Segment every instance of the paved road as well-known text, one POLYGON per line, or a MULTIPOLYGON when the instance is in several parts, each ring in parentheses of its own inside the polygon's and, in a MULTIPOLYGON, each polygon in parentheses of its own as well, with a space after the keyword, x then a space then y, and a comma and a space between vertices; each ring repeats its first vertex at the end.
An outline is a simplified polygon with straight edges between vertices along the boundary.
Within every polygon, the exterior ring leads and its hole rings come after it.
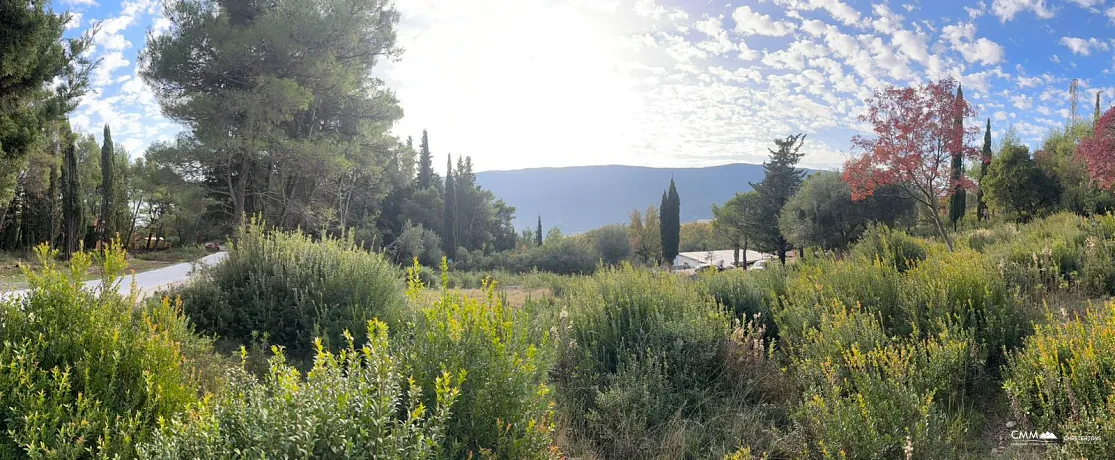
MULTIPOLYGON (((208 255, 196 261, 177 264, 154 270, 135 274, 135 285, 141 296, 171 285, 187 281, 193 272, 194 264, 214 265, 224 260, 228 253, 224 251, 208 255)), ((130 294, 132 277, 126 275, 120 283, 120 294, 125 295, 130 294)), ((24 289, 0 293, 0 299, 23 296, 28 290, 24 289)), ((85 289, 94 289, 101 284, 100 280, 92 280, 85 283, 85 289)))

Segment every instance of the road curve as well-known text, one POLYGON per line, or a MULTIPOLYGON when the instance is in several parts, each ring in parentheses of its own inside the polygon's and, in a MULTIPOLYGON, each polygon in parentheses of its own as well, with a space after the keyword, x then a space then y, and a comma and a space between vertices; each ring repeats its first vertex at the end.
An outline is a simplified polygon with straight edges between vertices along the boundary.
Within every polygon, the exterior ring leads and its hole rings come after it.
MULTIPOLYGON (((136 288, 141 296, 145 295, 165 287, 187 281, 193 273, 195 264, 211 266, 223 261, 227 256, 227 252, 221 251, 206 256, 196 261, 177 264, 158 269, 135 274, 134 278, 136 288)), ((125 276, 120 282, 119 292, 123 295, 131 294, 133 276, 125 276)), ((23 296, 28 292, 27 288, 0 293, 0 300, 4 300, 23 296)), ((84 283, 85 289, 95 289, 101 284, 101 280, 92 280, 84 283)))

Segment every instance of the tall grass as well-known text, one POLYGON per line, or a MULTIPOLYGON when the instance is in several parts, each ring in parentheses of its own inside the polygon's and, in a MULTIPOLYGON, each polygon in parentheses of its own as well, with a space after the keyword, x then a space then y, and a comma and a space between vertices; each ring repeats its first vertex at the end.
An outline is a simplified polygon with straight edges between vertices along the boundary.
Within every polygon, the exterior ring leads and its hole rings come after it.
POLYGON ((754 404, 758 398, 743 380, 734 379, 729 364, 735 356, 729 350, 730 316, 711 297, 697 293, 690 282, 667 274, 629 268, 603 270, 570 290, 568 297, 568 326, 559 350, 560 359, 553 373, 557 385, 559 406, 573 436, 586 441, 588 451, 605 458, 636 458, 723 455, 736 449, 739 439, 746 436, 758 443, 767 419, 754 404))

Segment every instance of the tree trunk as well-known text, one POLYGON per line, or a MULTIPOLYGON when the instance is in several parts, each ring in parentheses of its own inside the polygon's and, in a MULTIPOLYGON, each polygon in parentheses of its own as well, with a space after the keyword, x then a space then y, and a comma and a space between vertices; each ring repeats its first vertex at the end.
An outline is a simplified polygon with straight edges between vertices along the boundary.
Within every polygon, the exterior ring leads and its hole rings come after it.
POLYGON ((936 207, 931 207, 931 210, 936 228, 939 234, 945 242, 947 247, 951 253, 954 249, 953 243, 947 231, 941 220, 939 213, 939 209, 936 207))

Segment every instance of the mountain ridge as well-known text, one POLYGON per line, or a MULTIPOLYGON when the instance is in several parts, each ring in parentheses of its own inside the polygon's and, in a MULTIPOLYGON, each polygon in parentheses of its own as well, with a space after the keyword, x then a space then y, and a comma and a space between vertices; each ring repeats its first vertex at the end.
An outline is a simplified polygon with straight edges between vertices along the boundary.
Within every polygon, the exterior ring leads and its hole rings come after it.
POLYGON ((686 168, 664 168, 622 165, 602 165, 530 168, 511 170, 491 170, 477 173, 477 183, 516 209, 515 227, 520 230, 534 228, 541 214, 545 233, 555 226, 567 234, 579 233, 613 223, 628 223, 631 210, 645 211, 649 205, 659 207, 662 193, 669 187, 670 179, 674 178, 681 200, 681 219, 682 223, 712 218, 711 205, 725 202, 738 192, 751 191, 750 182, 760 182, 764 176, 762 164, 733 163, 717 166, 686 168))

